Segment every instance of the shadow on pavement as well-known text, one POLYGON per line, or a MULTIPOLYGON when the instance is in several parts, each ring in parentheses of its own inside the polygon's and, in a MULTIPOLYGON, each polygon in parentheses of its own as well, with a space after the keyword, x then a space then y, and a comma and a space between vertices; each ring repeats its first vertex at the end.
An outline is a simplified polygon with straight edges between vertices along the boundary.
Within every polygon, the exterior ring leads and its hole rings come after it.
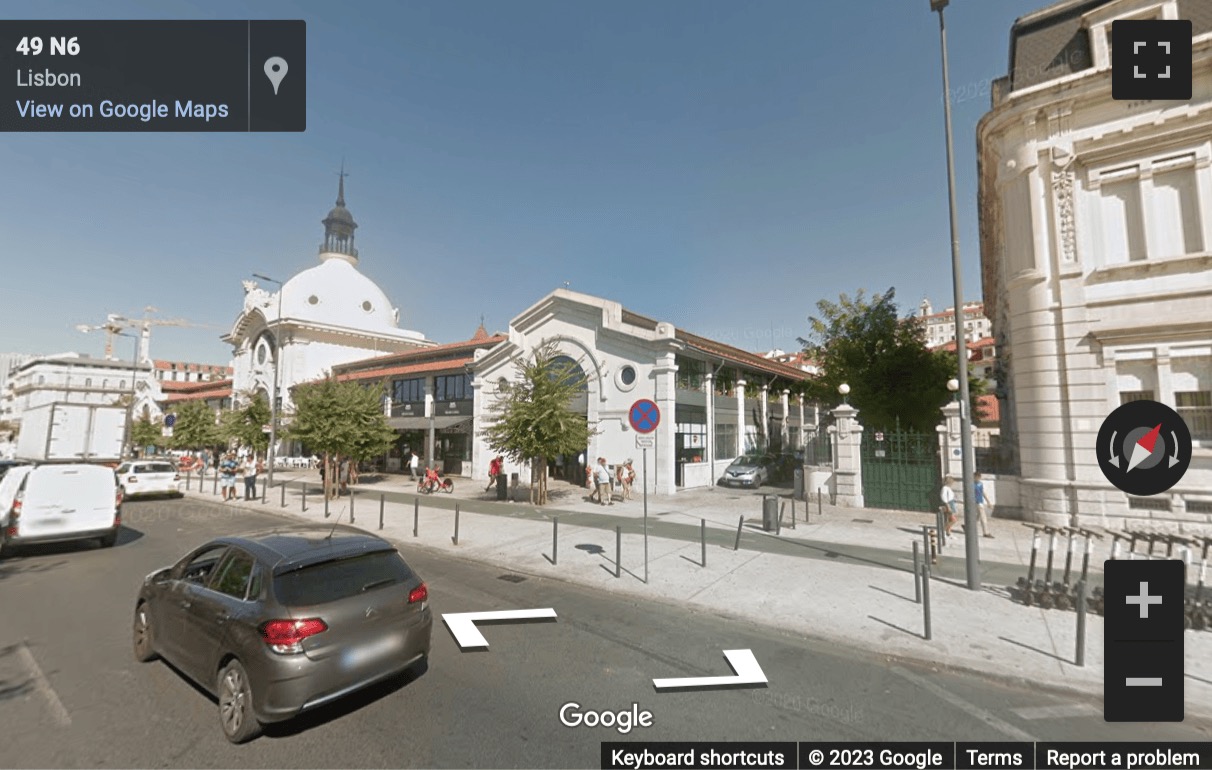
POLYGON ((867 615, 869 619, 916 638, 922 639, 926 638, 923 633, 910 630, 871 615, 867 615))
POLYGON ((1071 660, 1062 657, 1052 652, 1047 651, 1004 636, 999 636, 998 639, 1017 646, 1057 660, 1066 663, 1071 663, 1071 660))
POLYGON ((901 595, 898 593, 873 585, 867 586, 872 589, 903 600, 913 603, 917 603, 916 599, 901 595))
MULTIPOLYGON (((20 681, 0 678, 0 702, 24 697, 34 689, 34 681, 32 676, 20 681)), ((0 659, 15 654, 20 645, 16 643, 0 648, 0 659)))

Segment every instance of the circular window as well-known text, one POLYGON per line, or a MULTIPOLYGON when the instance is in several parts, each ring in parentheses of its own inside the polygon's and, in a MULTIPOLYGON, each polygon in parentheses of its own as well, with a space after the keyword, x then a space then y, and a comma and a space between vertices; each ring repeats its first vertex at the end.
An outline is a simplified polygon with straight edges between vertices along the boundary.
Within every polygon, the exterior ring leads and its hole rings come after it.
POLYGON ((319 297, 313 294, 309 296, 308 301, 309 304, 314 305, 319 304, 319 297))
POLYGON ((634 388, 637 380, 637 373, 635 367, 631 365, 623 365, 617 371, 615 375, 616 384, 621 391, 629 391, 634 388))
POLYGON ((373 309, 373 304, 369 301, 364 301, 361 306, 365 312, 371 312, 373 309))

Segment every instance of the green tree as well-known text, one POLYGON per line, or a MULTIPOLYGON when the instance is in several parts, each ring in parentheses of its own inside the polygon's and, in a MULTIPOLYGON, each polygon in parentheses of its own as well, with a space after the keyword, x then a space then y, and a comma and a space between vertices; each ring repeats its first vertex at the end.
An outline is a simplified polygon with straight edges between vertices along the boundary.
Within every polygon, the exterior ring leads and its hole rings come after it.
POLYGON ((262 394, 258 393, 244 399, 244 406, 224 412, 221 419, 222 434, 228 439, 236 441, 239 445, 252 448, 256 453, 261 454, 268 450, 269 438, 263 427, 271 422, 271 411, 267 398, 262 394))
POLYGON ((519 463, 531 463, 531 503, 539 505, 547 504, 547 459, 560 454, 574 456, 585 449, 596 431, 590 429, 583 416, 570 410, 570 403, 580 390, 583 382, 581 373, 576 365, 568 363, 561 365, 554 363, 559 353, 555 342, 547 341, 538 346, 529 360, 517 362, 518 380, 498 396, 487 425, 481 432, 491 450, 519 463))
POLYGON ((162 446, 167 445, 167 440, 163 437, 161 425, 152 421, 149 416, 143 416, 134 422, 131 428, 131 438, 133 447, 162 446))
POLYGON ((342 457, 357 462, 386 453, 398 438, 396 433, 388 424, 381 404, 385 390, 381 387, 369 387, 359 383, 328 378, 322 381, 298 385, 292 392, 296 412, 285 434, 292 439, 302 441, 310 448, 323 454, 325 466, 325 495, 334 498, 337 488, 334 469, 339 467, 342 457))
MULTIPOLYGON (((811 336, 800 342, 821 367, 821 376, 806 384, 806 395, 823 403, 836 404, 841 401, 836 388, 844 382, 850 386, 849 402, 859 411, 862 423, 870 430, 887 430, 895 427, 922 432, 932 432, 941 419, 941 407, 952 398, 946 382, 957 374, 956 353, 926 348, 924 328, 915 318, 901 318, 894 300, 895 290, 890 288, 886 292, 869 297, 860 289, 853 299, 844 293, 837 302, 822 300, 817 305, 819 316, 810 318, 811 336)), ((983 381, 972 376, 969 386, 973 401, 985 390, 983 381)))
POLYGON ((211 449, 223 446, 225 442, 223 435, 216 422, 216 414, 204 401, 198 400, 182 401, 175 409, 176 419, 173 428, 172 444, 175 448, 192 450, 211 449))

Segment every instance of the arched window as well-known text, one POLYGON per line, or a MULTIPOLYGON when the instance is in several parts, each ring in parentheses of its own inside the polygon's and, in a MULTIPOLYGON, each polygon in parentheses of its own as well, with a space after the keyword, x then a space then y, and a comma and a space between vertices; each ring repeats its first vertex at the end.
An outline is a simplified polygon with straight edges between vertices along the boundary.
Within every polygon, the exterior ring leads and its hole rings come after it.
POLYGON ((568 376, 572 381, 576 383, 579 391, 586 391, 588 385, 584 370, 575 360, 570 357, 561 355, 553 358, 549 366, 553 377, 557 377, 568 376))

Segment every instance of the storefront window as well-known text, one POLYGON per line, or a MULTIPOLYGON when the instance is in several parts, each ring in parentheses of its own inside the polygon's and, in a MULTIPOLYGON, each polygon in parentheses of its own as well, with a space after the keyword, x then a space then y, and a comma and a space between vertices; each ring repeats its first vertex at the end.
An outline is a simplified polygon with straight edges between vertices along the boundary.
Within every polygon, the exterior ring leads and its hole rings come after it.
POLYGON ((715 454, 718 459, 731 459, 737 455, 737 428, 736 424, 717 423, 715 427, 715 454))
POLYGON ((706 370, 705 362, 680 356, 675 360, 678 368, 677 377, 677 389, 698 391, 702 389, 706 370))
POLYGON ((396 380, 392 383, 392 402, 397 404, 406 403, 418 403, 424 401, 424 378, 414 378, 410 379, 396 380))
POLYGON ((465 374, 457 375, 443 375, 435 377, 435 400, 439 402, 466 400, 471 399, 470 376, 465 374))

